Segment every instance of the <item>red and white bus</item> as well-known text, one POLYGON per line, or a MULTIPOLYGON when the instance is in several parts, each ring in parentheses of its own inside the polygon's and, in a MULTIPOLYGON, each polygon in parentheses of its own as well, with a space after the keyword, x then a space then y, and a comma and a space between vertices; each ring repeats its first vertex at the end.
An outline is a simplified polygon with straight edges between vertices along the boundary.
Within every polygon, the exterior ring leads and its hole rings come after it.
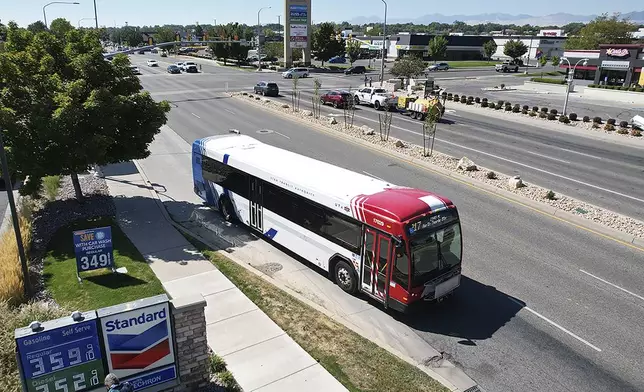
POLYGON ((411 304, 423 301, 439 300, 450 294, 460 285, 462 250, 461 226, 457 209, 450 200, 427 191, 398 186, 266 144, 244 135, 230 134, 196 140, 193 144, 192 159, 194 190, 207 204, 218 209, 226 220, 236 220, 326 271, 339 287, 349 293, 362 292, 390 308, 405 312, 411 304))

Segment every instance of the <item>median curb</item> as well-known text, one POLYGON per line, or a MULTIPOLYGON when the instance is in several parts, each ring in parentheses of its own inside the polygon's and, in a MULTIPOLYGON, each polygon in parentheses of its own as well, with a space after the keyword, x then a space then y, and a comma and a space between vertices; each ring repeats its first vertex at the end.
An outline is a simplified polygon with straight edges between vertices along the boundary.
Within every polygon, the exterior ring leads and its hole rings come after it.
MULTIPOLYGON (((410 164, 455 180, 479 190, 496 195, 537 212, 541 213, 561 222, 564 222, 605 238, 621 243, 637 250, 644 251, 644 239, 603 225, 571 213, 491 185, 427 162, 419 158, 415 158, 397 151, 389 149, 385 146, 377 146, 367 141, 339 132, 318 124, 307 122, 308 126, 338 138, 400 160, 410 164)), ((231 97, 241 100, 249 101, 259 108, 275 113, 296 123, 301 124, 295 117, 290 115, 284 116, 284 113, 272 107, 264 105, 259 101, 247 99, 231 94, 231 97)))

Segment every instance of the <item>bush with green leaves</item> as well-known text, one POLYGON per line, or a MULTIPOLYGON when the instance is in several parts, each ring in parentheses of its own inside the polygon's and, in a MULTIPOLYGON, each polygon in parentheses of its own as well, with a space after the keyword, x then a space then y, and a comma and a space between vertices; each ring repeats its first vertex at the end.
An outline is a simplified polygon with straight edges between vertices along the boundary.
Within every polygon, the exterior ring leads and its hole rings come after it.
POLYGON ((467 102, 467 98, 465 96, 461 96, 460 101, 461 103, 465 103, 467 102))
POLYGON ((606 123, 604 127, 604 130, 609 131, 613 131, 615 130, 615 126, 612 124, 606 123))
POLYGON ((482 101, 481 103, 481 107, 485 107, 484 108, 488 106, 488 102, 486 101, 482 101))
POLYGON ((576 121, 578 116, 577 115, 576 113, 570 113, 569 115, 569 119, 572 121, 576 121))
POLYGON ((475 103, 481 103, 481 99, 480 97, 476 97, 475 99, 475 103))
MULTIPOLYGON (((627 129, 625 128, 619 128, 617 131, 618 134, 621 134, 625 135, 629 133, 627 129)), ((607 125, 608 127, 608 124, 607 125)))
POLYGON ((559 117, 559 121, 565 124, 571 123, 570 122, 570 121, 568 117, 564 115, 560 115, 559 117))
POLYGON ((591 128, 596 129, 600 128, 601 125, 599 124, 601 123, 593 122, 591 128))
POLYGON ((502 100, 500 100, 496 103, 499 105, 503 106, 505 102, 502 100))
POLYGON ((583 116, 583 122, 588 123, 586 122, 590 122, 590 117, 588 116, 583 116))
POLYGON ((544 195, 544 199, 545 198, 549 200, 555 200, 556 196, 556 194, 551 190, 550 190, 544 195))
POLYGON ((616 120, 614 118, 610 118, 607 120, 607 124, 614 125, 616 124, 616 120))
POLYGON ((548 111, 548 108, 547 107, 543 107, 540 109, 542 113, 546 113, 547 115, 548 111))
POLYGON ((642 135, 641 130, 637 129, 632 129, 630 133, 631 135, 632 136, 637 137, 641 137, 642 135))
POLYGON ((518 113, 521 112, 521 107, 520 109, 519 105, 515 105, 512 109, 513 114, 514 113, 518 113))
POLYGON ((556 120, 557 118, 556 114, 550 113, 547 115, 547 119, 553 121, 551 120, 556 120))
POLYGON ((537 106, 533 106, 532 109, 532 111, 537 112, 539 111, 539 107, 537 106))
POLYGON ((521 110, 521 113, 524 114, 528 114, 529 113, 528 110, 521 110))
POLYGON ((522 110, 527 111, 529 110, 529 106, 527 105, 523 105, 522 108, 522 110))
POLYGON ((501 104, 497 103, 495 106, 495 110, 500 110, 503 106, 501 104))
POLYGON ((619 124, 620 127, 623 128, 627 128, 629 124, 627 121, 621 121, 619 124))
POLYGON ((447 93, 447 99, 450 100, 452 99, 453 95, 452 93, 447 93))
POLYGON ((484 102, 488 102, 488 98, 484 97, 484 99, 483 97, 481 101, 484 102))
POLYGON ((593 118, 593 123, 602 124, 602 118, 598 116, 597 116, 593 118))
POLYGON ((453 101, 459 101, 460 99, 460 98, 458 94, 454 94, 453 97, 453 101))
POLYGON ((539 113, 539 118, 545 119, 549 116, 546 113, 542 112, 539 113))
POLYGON ((537 116, 537 112, 533 111, 532 111, 528 113, 530 117, 534 117, 537 116))
POLYGON ((558 113, 559 112, 555 109, 551 109, 550 112, 552 114, 557 115, 558 113))

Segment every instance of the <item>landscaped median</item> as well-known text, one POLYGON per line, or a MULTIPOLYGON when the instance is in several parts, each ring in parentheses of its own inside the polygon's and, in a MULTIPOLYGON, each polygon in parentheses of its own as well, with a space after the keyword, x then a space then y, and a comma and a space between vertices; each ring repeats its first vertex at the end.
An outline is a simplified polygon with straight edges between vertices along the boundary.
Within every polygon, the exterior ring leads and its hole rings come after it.
MULTIPOLYGON (((520 177, 501 174, 479 166, 465 158, 461 159, 435 152, 430 156, 426 156, 421 145, 411 144, 391 137, 382 137, 375 131, 365 126, 350 126, 350 121, 345 122, 342 117, 322 117, 316 118, 311 111, 297 111, 285 103, 257 97, 246 93, 233 93, 232 96, 247 102, 252 102, 267 109, 319 127, 323 126, 325 130, 352 139, 359 139, 363 143, 380 149, 383 153, 403 157, 412 162, 427 166, 457 179, 466 178, 497 190, 501 193, 512 194, 538 202, 542 210, 560 210, 589 221, 588 227, 597 224, 609 228, 611 232, 620 233, 620 238, 627 242, 644 244, 644 222, 607 210, 535 185, 523 182, 520 177)), ((423 140, 420 136, 418 142, 422 145, 423 140)), ((511 105, 509 112, 513 110, 511 105)))
POLYGON ((414 365, 406 362, 308 305, 304 303, 218 252, 210 250, 207 246, 188 236, 187 238, 237 287, 295 341, 350 391, 385 391, 428 392, 449 390, 414 365))

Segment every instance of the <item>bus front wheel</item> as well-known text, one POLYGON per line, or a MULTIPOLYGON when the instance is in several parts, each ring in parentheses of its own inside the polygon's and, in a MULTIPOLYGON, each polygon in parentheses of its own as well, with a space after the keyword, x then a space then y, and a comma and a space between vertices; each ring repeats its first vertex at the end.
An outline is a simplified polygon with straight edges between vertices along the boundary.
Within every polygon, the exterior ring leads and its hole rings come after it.
POLYGON ((221 214, 223 219, 228 222, 232 222, 234 218, 233 215, 233 210, 232 205, 230 201, 227 197, 222 197, 219 201, 219 210, 221 214))
POLYGON ((346 261, 341 260, 335 265, 335 269, 334 273, 335 279, 336 284, 344 291, 353 295, 356 291, 357 285, 357 280, 355 274, 352 269, 346 261))

